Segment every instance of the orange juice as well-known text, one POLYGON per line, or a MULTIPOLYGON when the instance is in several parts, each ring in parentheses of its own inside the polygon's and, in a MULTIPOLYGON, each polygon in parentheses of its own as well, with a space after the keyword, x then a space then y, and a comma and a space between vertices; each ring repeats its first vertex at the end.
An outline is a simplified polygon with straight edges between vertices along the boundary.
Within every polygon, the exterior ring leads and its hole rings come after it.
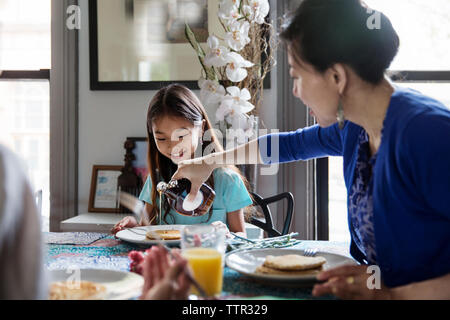
MULTIPOLYGON (((188 261, 194 277, 210 297, 222 293, 223 273, 222 254, 214 248, 200 248, 190 248, 185 250, 183 254, 188 261)), ((193 289, 193 294, 198 294, 197 290, 193 289)))

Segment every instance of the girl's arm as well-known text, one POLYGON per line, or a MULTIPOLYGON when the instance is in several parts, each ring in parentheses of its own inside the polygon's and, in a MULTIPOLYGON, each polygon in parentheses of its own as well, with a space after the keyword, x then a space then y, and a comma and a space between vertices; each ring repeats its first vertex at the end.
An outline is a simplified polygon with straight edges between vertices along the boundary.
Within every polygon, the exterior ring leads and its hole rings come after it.
POLYGON ((236 233, 238 236, 247 237, 245 227, 244 213, 244 209, 243 208, 232 212, 228 212, 227 215, 227 220, 229 227, 230 231, 236 233))
POLYGON ((151 213, 153 210, 153 205, 146 202, 145 205, 145 216, 141 217, 140 222, 139 224, 142 226, 146 226, 150 225, 155 224, 154 222, 156 221, 154 213, 152 216, 151 213))

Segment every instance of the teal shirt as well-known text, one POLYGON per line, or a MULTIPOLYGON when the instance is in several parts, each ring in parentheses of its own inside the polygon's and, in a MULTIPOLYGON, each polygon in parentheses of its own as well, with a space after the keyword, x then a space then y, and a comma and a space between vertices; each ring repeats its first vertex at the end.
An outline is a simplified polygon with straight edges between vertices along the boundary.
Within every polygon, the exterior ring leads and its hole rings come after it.
MULTIPOLYGON (((213 171, 214 183, 214 190, 216 194, 212 207, 212 214, 209 220, 209 213, 198 217, 191 217, 182 215, 171 209, 170 213, 167 217, 167 222, 170 224, 179 224, 188 225, 206 223, 211 223, 216 221, 220 221, 227 224, 227 213, 236 211, 250 205, 253 203, 242 179, 237 173, 227 168, 218 168, 213 171)), ((151 198, 152 182, 149 176, 146 181, 139 197, 139 199, 152 205, 151 198)), ((156 201, 159 207, 159 197, 156 201)), ((162 218, 161 224, 166 224, 162 218)))

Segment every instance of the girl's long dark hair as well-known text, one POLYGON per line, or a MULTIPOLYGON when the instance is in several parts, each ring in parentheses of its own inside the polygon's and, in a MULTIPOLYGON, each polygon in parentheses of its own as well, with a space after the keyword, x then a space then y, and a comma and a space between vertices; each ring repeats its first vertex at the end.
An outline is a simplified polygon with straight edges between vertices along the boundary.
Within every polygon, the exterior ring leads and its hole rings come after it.
MULTIPOLYGON (((184 86, 179 84, 173 84, 159 90, 155 95, 150 102, 147 115, 147 124, 148 146, 147 160, 149 172, 152 184, 150 198, 153 204, 152 212, 149 212, 150 217, 156 217, 159 211, 156 200, 159 195, 156 189, 156 185, 161 181, 168 182, 177 169, 177 165, 172 162, 172 160, 161 154, 157 148, 152 128, 152 124, 157 120, 165 116, 181 118, 189 121, 194 125, 199 122, 205 120, 204 132, 210 131, 211 136, 206 143, 202 140, 201 149, 203 156, 205 148, 212 144, 215 152, 222 152, 223 148, 216 135, 205 110, 201 102, 193 92, 184 86)), ((165 223, 169 223, 167 219, 170 214, 174 223, 174 218, 170 213, 169 203, 165 201, 163 209, 164 214, 163 219, 165 223)), ((248 182, 242 175, 236 166, 226 166, 240 175, 248 190, 249 188, 248 182)), ((210 187, 214 189, 214 184, 213 173, 206 182, 210 187)), ((210 210, 208 220, 211 218, 212 210, 210 210)))

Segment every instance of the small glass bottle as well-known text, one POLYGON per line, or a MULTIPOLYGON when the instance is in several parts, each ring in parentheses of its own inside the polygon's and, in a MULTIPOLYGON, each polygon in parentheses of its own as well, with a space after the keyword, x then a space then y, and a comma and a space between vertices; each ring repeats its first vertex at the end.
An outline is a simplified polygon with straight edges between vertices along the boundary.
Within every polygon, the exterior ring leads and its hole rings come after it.
POLYGON ((189 216, 201 216, 209 212, 215 197, 215 193, 213 189, 204 183, 201 187, 195 199, 191 202, 186 199, 191 187, 191 182, 187 179, 182 179, 178 180, 172 180, 168 183, 162 182, 158 183, 157 190, 160 194, 165 194, 172 209, 182 215, 189 216))

